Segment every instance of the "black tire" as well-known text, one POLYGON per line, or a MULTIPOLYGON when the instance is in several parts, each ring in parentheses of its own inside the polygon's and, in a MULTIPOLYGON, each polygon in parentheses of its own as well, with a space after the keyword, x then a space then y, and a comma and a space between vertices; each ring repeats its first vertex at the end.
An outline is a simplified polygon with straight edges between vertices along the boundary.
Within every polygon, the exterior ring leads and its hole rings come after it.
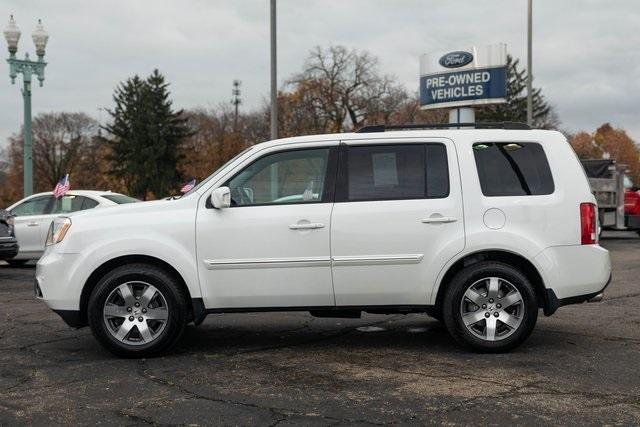
POLYGON ((10 266, 16 268, 24 266, 29 260, 15 260, 11 259, 9 260, 5 260, 9 265, 10 266))
POLYGON ((180 339, 189 317, 189 309, 188 298, 180 284, 173 275, 158 267, 146 264, 138 263, 121 266, 111 271, 102 277, 92 292, 88 304, 87 312, 89 325, 96 339, 107 349, 115 355, 126 357, 145 357, 158 355, 170 349, 180 339), (150 342, 136 345, 131 345, 119 340, 109 331, 103 313, 108 296, 119 286, 125 283, 135 281, 143 282, 155 287, 161 294, 167 304, 166 310, 167 318, 163 328, 150 342))
MULTIPOLYGON (((445 326, 453 338, 459 343, 466 347, 478 352, 497 353, 511 350, 518 346, 527 339, 533 330, 537 321, 538 311, 538 305, 535 291, 532 285, 525 275, 510 265, 498 262, 486 261, 468 267, 457 273, 449 284, 445 292, 442 310, 445 326), (465 293, 471 286, 488 277, 496 277, 501 280, 506 281, 520 292, 523 311, 519 325, 508 335, 501 339, 490 341, 477 336, 468 329, 463 320, 461 307, 465 293)), ((505 331, 506 325, 501 323, 500 327, 505 331)), ((485 312, 483 308, 479 307, 479 311, 485 312)), ((475 325, 482 325, 482 322, 475 325)))

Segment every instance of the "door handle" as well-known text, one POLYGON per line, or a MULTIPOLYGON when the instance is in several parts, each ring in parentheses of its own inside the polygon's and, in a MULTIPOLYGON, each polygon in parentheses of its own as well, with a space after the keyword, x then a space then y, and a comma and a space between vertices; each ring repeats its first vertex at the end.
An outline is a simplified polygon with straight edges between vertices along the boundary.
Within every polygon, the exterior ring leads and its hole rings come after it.
POLYGON ((311 229, 315 229, 324 228, 325 225, 321 223, 296 223, 298 224, 293 224, 289 225, 289 228, 293 230, 311 229))
POLYGON ((442 216, 440 217, 430 217, 421 219, 422 224, 423 223, 447 223, 456 222, 458 218, 452 217, 448 217, 442 216))
POLYGON ((32 223, 28 223, 27 226, 30 227, 38 226, 40 224, 36 222, 30 222, 32 223))

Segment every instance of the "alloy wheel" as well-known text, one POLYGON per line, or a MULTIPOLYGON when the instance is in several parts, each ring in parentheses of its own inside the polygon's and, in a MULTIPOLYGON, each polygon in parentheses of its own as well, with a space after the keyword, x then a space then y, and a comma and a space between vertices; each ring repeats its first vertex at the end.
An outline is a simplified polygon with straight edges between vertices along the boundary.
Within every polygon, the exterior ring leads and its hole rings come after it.
POLYGON ((111 335, 121 342, 130 345, 142 345, 150 343, 160 336, 167 323, 168 317, 168 304, 163 294, 154 286, 148 283, 140 281, 131 281, 119 285, 111 291, 105 301, 103 309, 103 318, 106 326, 111 335))
POLYGON ((474 336, 487 341, 498 341, 509 337, 518 329, 524 317, 525 306, 522 295, 514 285, 505 279, 497 277, 488 277, 476 281, 467 288, 460 303, 460 311, 464 325, 474 336))

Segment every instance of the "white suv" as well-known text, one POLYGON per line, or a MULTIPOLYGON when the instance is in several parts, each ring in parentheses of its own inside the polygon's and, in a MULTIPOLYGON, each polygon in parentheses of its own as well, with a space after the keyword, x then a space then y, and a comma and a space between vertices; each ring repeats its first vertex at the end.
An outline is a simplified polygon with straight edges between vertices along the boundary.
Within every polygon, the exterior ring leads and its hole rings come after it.
POLYGON ((303 310, 315 316, 357 317, 362 313, 426 313, 442 320, 456 341, 478 351, 504 351, 516 347, 532 333, 540 308, 549 316, 563 305, 599 299, 612 274, 609 253, 597 244, 596 204, 579 161, 564 137, 555 131, 502 129, 414 130, 373 127, 358 133, 296 137, 257 144, 237 156, 183 197, 73 214, 52 223, 45 254, 37 264, 35 293, 72 327, 90 326, 97 339, 115 354, 140 356, 160 353, 175 344, 188 321, 199 325, 208 313, 303 310))

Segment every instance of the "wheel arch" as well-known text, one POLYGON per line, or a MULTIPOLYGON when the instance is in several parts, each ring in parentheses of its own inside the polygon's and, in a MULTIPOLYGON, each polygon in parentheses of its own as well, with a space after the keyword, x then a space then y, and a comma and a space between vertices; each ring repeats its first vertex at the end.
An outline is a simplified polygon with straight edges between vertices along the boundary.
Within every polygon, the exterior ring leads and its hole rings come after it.
MULTIPOLYGON (((180 285, 187 297, 188 301, 192 301, 191 293, 186 282, 180 273, 171 265, 167 262, 159 258, 152 256, 135 254, 133 255, 125 255, 110 259, 102 264, 91 273, 85 282, 81 293, 80 302, 80 316, 83 325, 88 325, 88 320, 87 311, 89 299, 93 290, 103 276, 110 271, 118 267, 129 264, 138 263, 142 263, 147 264, 161 268, 174 277, 180 285)), ((189 307, 191 308, 188 318, 192 321, 193 315, 193 307, 189 307)))
POLYGON ((442 306, 445 291, 453 278, 458 272, 469 266, 485 261, 493 261, 502 262, 518 269, 527 277, 532 284, 536 293, 539 307, 544 309, 544 313, 548 315, 552 313, 552 309, 546 289, 543 278, 538 269, 532 262, 525 257, 517 253, 511 251, 500 249, 486 249, 467 254, 458 259, 449 267, 440 280, 436 295, 435 304, 435 309, 439 312, 442 306))

